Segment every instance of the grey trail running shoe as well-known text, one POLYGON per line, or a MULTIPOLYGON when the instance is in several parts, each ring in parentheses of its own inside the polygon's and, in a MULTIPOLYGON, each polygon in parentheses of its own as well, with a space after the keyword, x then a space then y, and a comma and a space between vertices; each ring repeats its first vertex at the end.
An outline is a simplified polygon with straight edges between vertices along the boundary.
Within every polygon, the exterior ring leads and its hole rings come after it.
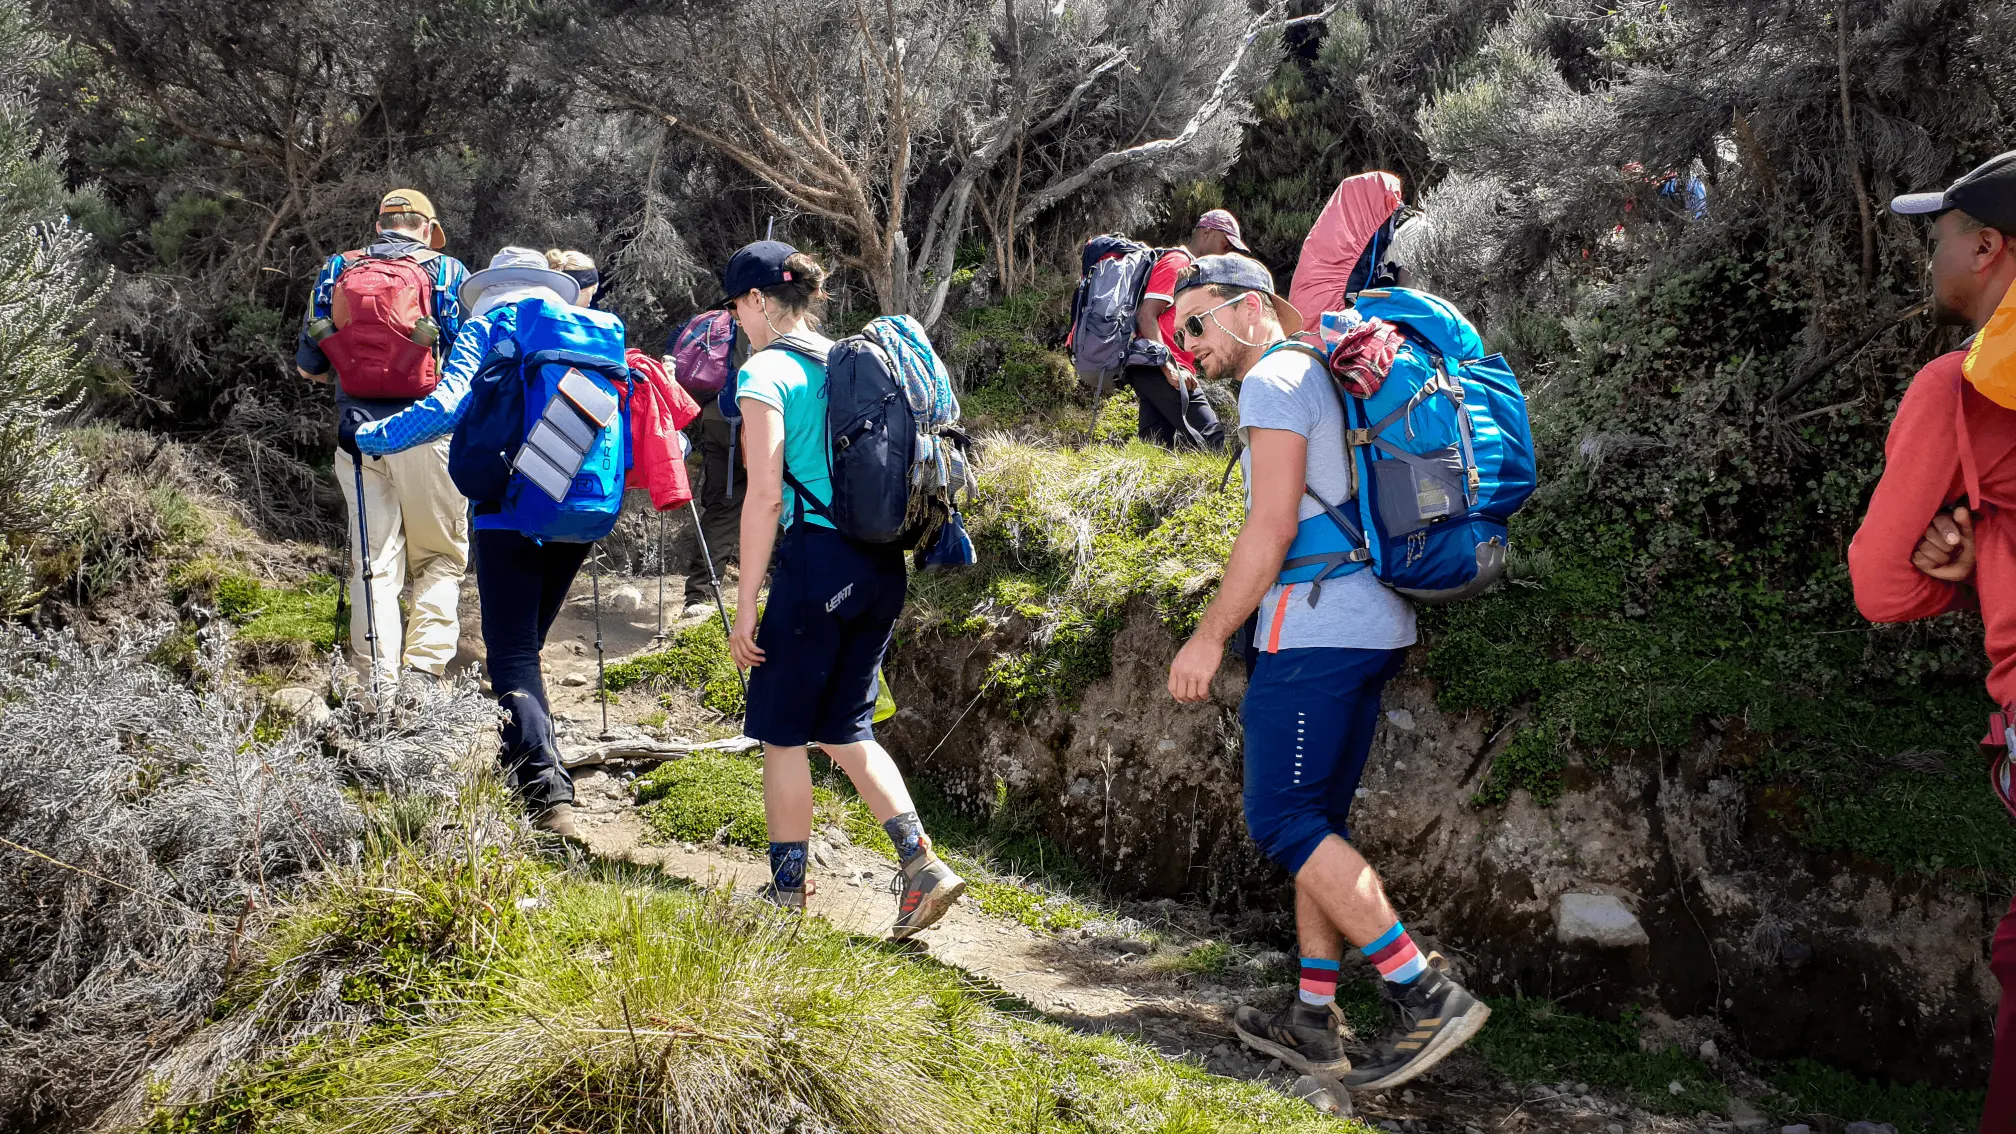
POLYGON ((891 932, 892 940, 903 940, 939 921, 966 889, 967 883, 939 858, 928 846, 900 869, 891 880, 890 891, 898 896, 898 914, 891 932))
POLYGON ((1419 979, 1397 991, 1387 990, 1400 1017, 1399 1023, 1365 1060, 1339 1079, 1344 1087, 1356 1091, 1384 1090, 1406 1082, 1426 1072, 1477 1034, 1490 1015, 1490 1008, 1459 985, 1431 958, 1430 967, 1419 979))
POLYGON ((809 880, 806 886, 795 889, 781 889, 774 882, 763 885, 758 891, 758 898, 782 909, 800 912, 805 911, 808 894, 813 891, 809 880))
POLYGON ((1352 1065, 1343 1050, 1338 1019, 1331 1006, 1311 1006, 1297 998, 1287 1007, 1269 1016, 1250 1006, 1242 1006, 1234 1013, 1234 1029, 1246 1046, 1272 1057, 1305 1074, 1334 1080, 1350 1071, 1352 1065))

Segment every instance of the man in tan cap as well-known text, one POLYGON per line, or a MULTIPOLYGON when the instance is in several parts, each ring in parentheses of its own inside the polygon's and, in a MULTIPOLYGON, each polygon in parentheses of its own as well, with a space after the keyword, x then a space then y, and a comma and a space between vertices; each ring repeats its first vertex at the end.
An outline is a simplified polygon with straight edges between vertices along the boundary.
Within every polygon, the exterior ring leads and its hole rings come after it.
POLYGON ((318 276, 294 356, 300 375, 320 383, 335 375, 340 445, 351 457, 338 462, 338 480, 346 501, 351 570, 351 647, 361 659, 375 653, 379 677, 397 679, 401 668, 426 680, 440 677, 456 651, 459 635, 458 600, 469 551, 467 504, 449 479, 447 439, 399 453, 363 459, 361 476, 348 476, 357 424, 391 416, 431 393, 461 322, 459 291, 468 274, 463 263, 440 252, 447 238, 431 201, 418 190, 401 188, 383 195, 377 209, 374 238, 368 246, 331 256, 318 276), (401 634, 399 599, 410 577, 409 623, 401 634), (360 557, 359 493, 371 546, 360 557), (366 610, 361 572, 369 562, 371 609, 366 610))

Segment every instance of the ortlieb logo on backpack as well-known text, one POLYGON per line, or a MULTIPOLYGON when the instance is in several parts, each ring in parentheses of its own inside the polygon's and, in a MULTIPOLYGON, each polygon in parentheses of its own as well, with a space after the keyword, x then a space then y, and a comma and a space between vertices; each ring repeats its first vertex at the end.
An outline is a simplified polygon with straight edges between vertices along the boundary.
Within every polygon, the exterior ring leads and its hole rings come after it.
POLYGON ((1136 316, 1148 277, 1163 252, 1119 236, 1105 235, 1089 241, 1083 253, 1082 276, 1073 304, 1072 356, 1075 369, 1081 377, 1104 379, 1123 373, 1135 332, 1136 316))
POLYGON ((967 479, 962 433, 957 432, 958 405, 947 374, 922 327, 908 316, 875 318, 861 333, 835 343, 824 356, 787 336, 774 344, 825 366, 831 503, 822 507, 786 466, 785 476, 801 505, 827 519, 841 534, 857 542, 912 549, 951 515, 951 491, 967 479))
MULTIPOLYGON (((1357 488, 1354 501, 1321 501, 1325 512, 1304 522, 1283 566, 1282 581, 1315 583, 1368 566, 1381 581, 1422 604, 1444 604, 1483 593, 1503 572, 1508 540, 1506 522, 1536 487, 1537 477, 1525 402, 1515 377, 1500 355, 1485 356, 1474 326, 1443 299, 1411 289, 1393 288, 1362 292, 1354 312, 1323 315, 1325 347, 1344 339, 1328 332, 1358 318, 1383 320, 1403 336, 1383 379, 1363 398, 1336 387, 1344 405, 1346 434, 1357 488)), ((1323 348, 1304 341, 1285 345, 1322 356, 1323 348)))
POLYGON ((735 330, 732 314, 724 310, 711 310, 695 316, 674 334, 670 352, 674 361, 674 378, 688 392, 701 399, 718 394, 728 380, 735 330))
POLYGON ((615 315, 533 298, 493 314, 500 324, 510 319, 510 334, 496 341, 472 383, 470 405, 451 440, 449 469, 457 488, 478 505, 479 514, 499 515, 504 526, 535 538, 563 542, 593 542, 612 530, 620 510, 629 461, 628 384, 623 323, 615 315))
POLYGON ((431 315, 436 253, 386 258, 359 251, 345 253, 346 267, 334 283, 331 294, 331 321, 336 329, 318 344, 332 363, 344 393, 364 398, 420 398, 431 392, 439 379, 433 349, 441 334, 431 315))

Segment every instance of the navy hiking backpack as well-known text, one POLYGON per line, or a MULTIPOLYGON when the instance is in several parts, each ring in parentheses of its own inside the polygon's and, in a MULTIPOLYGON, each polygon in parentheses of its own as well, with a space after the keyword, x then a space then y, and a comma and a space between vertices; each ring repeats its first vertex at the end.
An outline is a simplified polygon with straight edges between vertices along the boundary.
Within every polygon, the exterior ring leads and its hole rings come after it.
POLYGON ((933 534, 951 513, 951 490, 968 480, 964 435, 957 430, 958 406, 947 375, 919 324, 908 316, 875 318, 861 333, 838 341, 824 354, 787 335, 772 344, 817 362, 825 371, 831 505, 817 502, 786 466, 783 477, 794 490, 798 506, 824 517, 845 537, 859 543, 911 550, 933 534))
POLYGON ((1362 291, 1353 311, 1321 315, 1322 332, 1286 343, 1275 349, 1302 349, 1329 361, 1319 343, 1336 341, 1330 332, 1362 317, 1391 323, 1404 338, 1382 383, 1362 398, 1336 384, 1345 412, 1346 441, 1356 488, 1355 501, 1319 501, 1325 512, 1303 522, 1283 564, 1282 583, 1312 582, 1311 604, 1322 581, 1369 566, 1382 582, 1421 604, 1439 605, 1470 598, 1489 588, 1503 573, 1508 542, 1507 521, 1537 486, 1537 473, 1525 399, 1502 355, 1486 356, 1475 327, 1446 301, 1425 292, 1397 287, 1362 291))
POLYGON ((1135 335, 1136 317, 1149 275, 1164 252, 1111 233, 1088 240, 1081 255, 1082 279, 1074 296, 1072 312, 1072 358, 1077 374, 1084 379, 1093 379, 1099 388, 1124 371, 1135 335))
POLYGON ((538 540, 591 543, 612 531, 620 510, 631 453, 628 422, 629 372, 624 359, 625 327, 614 314, 532 298, 516 304, 512 334, 496 343, 472 380, 468 408, 450 440, 449 473, 460 492, 476 504, 479 515, 501 514, 505 526, 538 540))

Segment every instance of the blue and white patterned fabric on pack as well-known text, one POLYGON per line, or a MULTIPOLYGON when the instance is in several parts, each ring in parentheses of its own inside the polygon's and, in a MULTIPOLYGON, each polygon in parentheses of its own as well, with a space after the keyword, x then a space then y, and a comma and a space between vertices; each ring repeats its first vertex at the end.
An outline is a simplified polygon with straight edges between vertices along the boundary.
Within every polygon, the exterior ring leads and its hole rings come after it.
POLYGON ((876 342, 894 363, 918 427, 918 437, 913 484, 925 490, 955 490, 968 486, 969 472, 962 451, 940 434, 940 430, 957 424, 961 410, 947 368, 936 353, 924 328, 910 315, 877 317, 862 332, 876 342))

